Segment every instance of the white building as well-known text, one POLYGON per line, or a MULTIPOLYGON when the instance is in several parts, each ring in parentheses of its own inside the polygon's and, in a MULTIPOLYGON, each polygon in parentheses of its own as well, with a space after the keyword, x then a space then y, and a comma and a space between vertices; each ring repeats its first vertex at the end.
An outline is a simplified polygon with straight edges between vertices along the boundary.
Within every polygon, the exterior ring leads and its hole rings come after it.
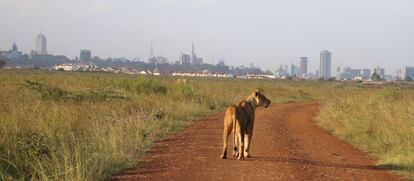
POLYGON ((54 68, 56 70, 71 71, 75 70, 77 67, 73 64, 57 64, 59 65, 55 65, 54 68))

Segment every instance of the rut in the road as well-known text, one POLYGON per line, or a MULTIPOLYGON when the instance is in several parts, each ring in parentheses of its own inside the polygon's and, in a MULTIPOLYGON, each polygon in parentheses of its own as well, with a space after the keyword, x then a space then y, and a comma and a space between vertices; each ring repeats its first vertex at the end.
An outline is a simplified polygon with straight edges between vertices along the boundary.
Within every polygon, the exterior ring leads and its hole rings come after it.
POLYGON ((267 109, 257 109, 251 152, 252 158, 242 161, 238 161, 234 158, 223 160, 219 158, 222 146, 223 113, 215 114, 201 120, 184 131, 173 135, 169 138, 159 142, 159 146, 146 156, 146 162, 132 169, 123 172, 113 177, 114 180, 246 180, 400 180, 400 178, 385 170, 382 170, 375 166, 374 161, 370 159, 360 151, 328 134, 313 121, 313 117, 317 114, 319 103, 294 103, 290 104, 275 105, 267 109))

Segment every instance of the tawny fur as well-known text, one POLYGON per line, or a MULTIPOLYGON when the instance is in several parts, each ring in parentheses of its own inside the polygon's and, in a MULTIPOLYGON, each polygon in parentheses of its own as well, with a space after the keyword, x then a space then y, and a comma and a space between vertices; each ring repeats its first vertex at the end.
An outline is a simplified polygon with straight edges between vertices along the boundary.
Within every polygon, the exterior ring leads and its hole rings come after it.
POLYGON ((263 106, 267 108, 271 103, 271 101, 258 91, 256 91, 238 103, 227 108, 224 119, 223 142, 223 151, 221 156, 222 160, 227 158, 228 137, 233 130, 233 156, 238 158, 238 160, 243 160, 249 157, 249 150, 253 133, 253 129, 255 117, 255 111, 257 107, 263 106), (237 148, 237 142, 239 143, 237 148))

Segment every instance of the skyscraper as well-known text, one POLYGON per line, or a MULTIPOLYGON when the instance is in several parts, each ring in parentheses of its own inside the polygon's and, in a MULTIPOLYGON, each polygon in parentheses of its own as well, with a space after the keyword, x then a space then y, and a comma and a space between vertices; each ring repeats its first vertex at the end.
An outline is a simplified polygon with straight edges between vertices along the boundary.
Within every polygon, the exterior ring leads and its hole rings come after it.
POLYGON ((308 69, 308 57, 300 57, 300 71, 299 75, 300 74, 299 76, 303 77, 307 77, 308 69))
POLYGON ((47 54, 47 40, 45 36, 41 33, 36 37, 35 44, 35 51, 38 53, 36 54, 45 55, 47 54))
POLYGON ((329 78, 331 75, 331 52, 327 50, 325 50, 320 53, 320 62, 319 77, 322 78, 329 78))

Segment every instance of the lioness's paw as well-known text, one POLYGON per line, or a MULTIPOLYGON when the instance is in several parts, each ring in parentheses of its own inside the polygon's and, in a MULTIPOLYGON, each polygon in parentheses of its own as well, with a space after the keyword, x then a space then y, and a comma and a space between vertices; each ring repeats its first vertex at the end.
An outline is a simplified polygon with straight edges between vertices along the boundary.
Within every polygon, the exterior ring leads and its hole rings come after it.
POLYGON ((221 159, 227 159, 227 156, 225 155, 221 155, 221 159))
POLYGON ((233 153, 233 157, 238 157, 239 154, 236 152, 237 153, 233 153))
POLYGON ((250 158, 250 155, 248 153, 244 153, 244 157, 249 158, 250 158))

